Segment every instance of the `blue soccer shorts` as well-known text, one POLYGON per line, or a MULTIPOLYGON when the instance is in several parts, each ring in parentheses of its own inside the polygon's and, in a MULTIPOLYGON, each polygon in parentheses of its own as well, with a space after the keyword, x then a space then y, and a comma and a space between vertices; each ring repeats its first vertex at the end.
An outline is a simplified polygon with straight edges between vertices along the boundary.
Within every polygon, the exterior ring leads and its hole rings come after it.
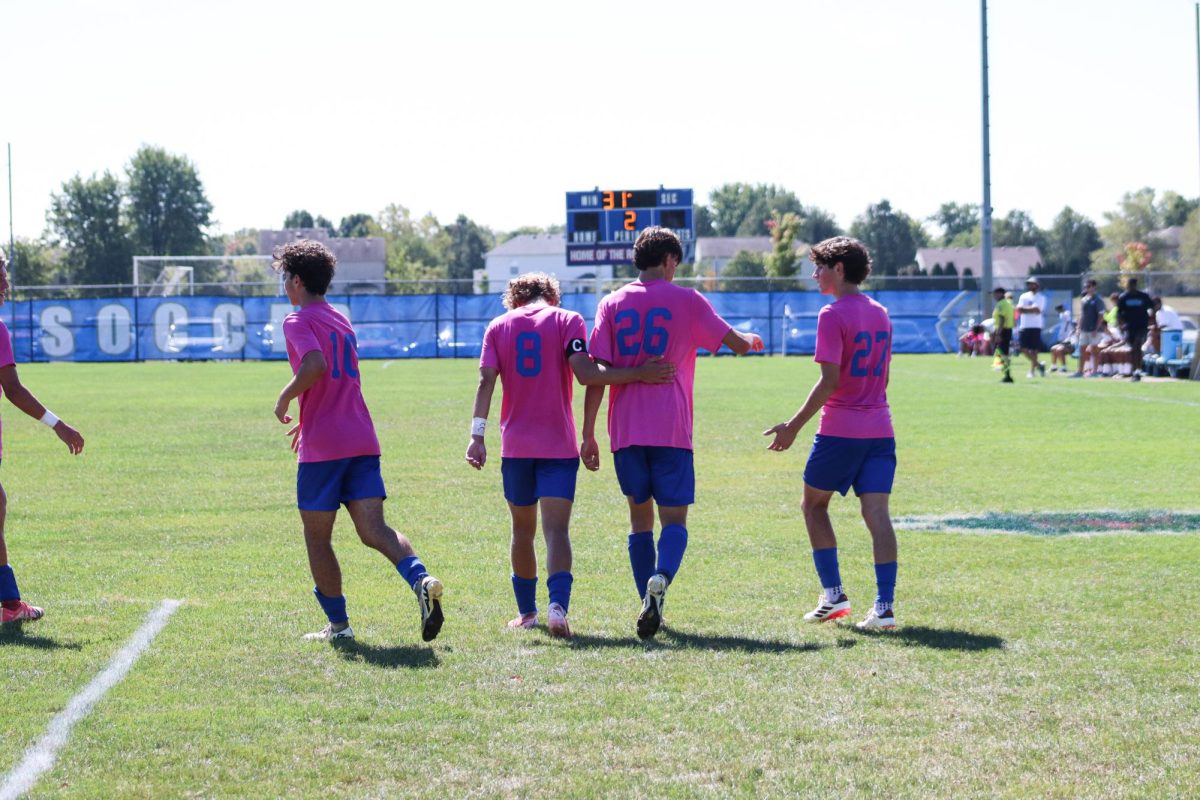
POLYGON ((660 506, 686 506, 695 503, 695 477, 692 451, 677 447, 632 445, 613 452, 614 465, 621 491, 639 505, 652 498, 660 506))
POLYGON ((342 504, 350 501, 378 497, 387 498, 380 467, 380 457, 376 455, 354 457, 314 462, 303 462, 298 465, 297 480, 297 503, 300 510, 315 511, 337 511, 342 504))
POLYGON ((527 506, 535 504, 542 496, 574 500, 580 458, 511 458, 505 457, 500 460, 505 499, 514 506, 527 506))
POLYGON ((822 491, 836 491, 845 496, 852 486, 857 496, 867 493, 891 493, 896 468, 895 441, 893 437, 860 439, 817 434, 804 471, 803 479, 806 484, 822 491))

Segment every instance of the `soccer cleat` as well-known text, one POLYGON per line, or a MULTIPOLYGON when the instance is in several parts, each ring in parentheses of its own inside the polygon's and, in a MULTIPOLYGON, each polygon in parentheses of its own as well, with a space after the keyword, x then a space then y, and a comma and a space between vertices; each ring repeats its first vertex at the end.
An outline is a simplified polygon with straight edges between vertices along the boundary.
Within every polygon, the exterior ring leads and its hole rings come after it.
POLYGON ((830 602, 823 593, 819 597, 817 607, 812 611, 805 614, 803 618, 805 621, 818 623, 837 619, 849 616, 851 612, 851 606, 850 602, 845 594, 840 594, 836 600, 830 602))
POLYGON ((1027 374, 1027 379, 1031 379, 1035 376, 1034 375, 1032 368, 1027 374))
POLYGON ((637 636, 642 639, 649 639, 656 635, 662 623, 662 613, 668 581, 666 576, 661 573, 657 573, 649 578, 642 610, 637 620, 637 636))
POLYGON ((892 610, 890 607, 881 614, 873 604, 867 616, 862 622, 856 623, 856 628, 860 630, 877 629, 895 629, 897 624, 892 610))
POLYGON ((1012 375, 1006 375, 1002 378, 1001 382, 1004 383, 1012 383, 1014 382, 1011 376, 1012 375))
POLYGON ((45 614, 42 608, 33 606, 24 601, 18 601, 18 606, 14 609, 4 608, 0 609, 0 622, 5 623, 13 623, 38 620, 45 614))
POLYGON ((535 611, 525 614, 521 614, 507 623, 507 628, 512 629, 532 629, 538 624, 538 613, 535 611))
POLYGON ((567 619, 567 614, 560 604, 556 603, 552 603, 549 607, 548 614, 548 629, 551 635, 560 638, 567 639, 571 639, 573 635, 571 632, 567 619))
POLYGON ((313 641, 326 641, 343 639, 352 640, 356 637, 349 624, 340 629, 335 629, 333 623, 329 623, 325 628, 320 631, 305 634, 303 639, 313 641))
POLYGON ((1044 378, 1046 374, 1046 370, 1044 364, 1038 361, 1037 367, 1040 377, 1044 378))
POLYGON ((440 602, 443 591, 443 585, 437 578, 427 575, 421 581, 415 591, 418 599, 421 616, 422 634, 423 641, 428 642, 436 638, 442 626, 444 620, 440 602))

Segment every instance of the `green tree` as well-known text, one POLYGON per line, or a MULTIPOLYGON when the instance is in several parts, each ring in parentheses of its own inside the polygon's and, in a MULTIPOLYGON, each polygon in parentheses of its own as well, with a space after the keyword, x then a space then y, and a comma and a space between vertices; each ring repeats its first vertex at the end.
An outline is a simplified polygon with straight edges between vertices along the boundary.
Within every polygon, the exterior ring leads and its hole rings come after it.
MULTIPOLYGON (((1155 199, 1156 191, 1152 188, 1147 187, 1137 191, 1124 194, 1116 211, 1104 213, 1106 223, 1098 229, 1104 245, 1091 254, 1091 270, 1099 272, 1116 272, 1119 268, 1119 260, 1123 257, 1125 245, 1135 242, 1146 242, 1153 249, 1158 240, 1148 235, 1162 226, 1162 216, 1155 199)), ((1151 270, 1155 265, 1156 257, 1152 257, 1151 270)))
POLYGON ((1180 237, 1180 270, 1185 273, 1184 284, 1193 291, 1200 288, 1200 209, 1191 212, 1183 225, 1180 237))
POLYGON ((798 241, 810 244, 816 244, 828 238, 842 235, 843 231, 829 212, 814 206, 806 206, 799 216, 799 222, 796 232, 796 237, 798 241))
POLYGON ((128 217, 134 245, 140 255, 191 255, 205 252, 205 228, 209 225, 212 206, 206 196, 195 166, 184 156, 172 155, 162 148, 143 146, 135 155, 127 167, 128 183, 128 217))
POLYGON ((1047 246, 1043 253, 1044 261, 1044 272, 1052 274, 1080 274, 1089 270, 1091 253, 1103 246, 1096 226, 1086 217, 1076 212, 1068 206, 1057 215, 1047 235, 1047 246))
POLYGON ((701 204, 694 206, 693 219, 693 224, 696 237, 711 237, 716 235, 711 212, 707 206, 701 204))
MULTIPOLYGON (((431 213, 419 218, 414 218, 406 207, 398 204, 390 204, 378 216, 377 220, 386 243, 387 256, 386 273, 389 280, 430 280, 445 279, 447 275, 444 259, 444 252, 447 238, 441 226, 431 213)), ((424 290, 416 286, 400 287, 402 293, 417 293, 424 290)))
POLYGON ((13 244, 13 252, 9 253, 8 270, 11 284, 18 286, 57 284, 70 282, 61 260, 62 254, 42 239, 16 238, 13 244))
POLYGON ((888 200, 883 199, 879 203, 869 206, 865 213, 856 218, 850 227, 850 235, 866 244, 871 251, 873 263, 872 273, 879 275, 898 275, 900 269, 914 263, 917 248, 925 244, 928 238, 919 222, 903 212, 893 210, 888 200))
POLYGON ((363 238, 375 235, 379 231, 372 216, 364 213, 356 213, 342 218, 337 228, 337 236, 348 238, 363 238))
POLYGON ((63 184, 61 192, 53 194, 47 218, 52 244, 66 249, 63 264, 69 282, 80 284, 105 284, 130 282, 133 248, 123 212, 123 193, 119 180, 108 171, 84 180, 78 175, 63 184))
POLYGON ((1046 249, 1047 239, 1045 232, 1038 227, 1029 213, 1021 210, 1011 210, 1003 218, 995 220, 993 232, 993 246, 1000 247, 1034 246, 1044 253, 1046 249))
POLYGON ((446 247, 446 263, 448 278, 459 280, 473 280, 474 270, 485 268, 485 253, 494 246, 495 237, 490 230, 477 224, 461 213, 452 224, 446 226, 444 230, 448 240, 446 247))
POLYGON ((717 236, 763 236, 768 234, 767 223, 777 213, 782 214, 791 212, 802 218, 804 209, 793 193, 774 185, 737 183, 720 186, 710 194, 710 211, 712 228, 717 236))
POLYGON ((1158 205, 1160 220, 1162 227, 1183 226, 1193 211, 1200 207, 1200 199, 1192 198, 1185 198, 1173 191, 1165 191, 1158 205))
POLYGON ((295 210, 288 214, 283 223, 283 228, 288 229, 310 229, 314 227, 314 222, 313 215, 306 210, 295 210))
POLYGON ((755 292, 762 291, 766 288, 764 280, 737 280, 737 278, 756 278, 760 279, 766 276, 765 260, 762 254, 749 251, 739 251, 733 257, 720 271, 721 280, 717 286, 718 290, 730 292, 755 292))
MULTIPOLYGON (((947 202, 941 205, 936 213, 929 217, 928 221, 933 222, 943 231, 938 243, 943 247, 963 246, 954 244, 957 237, 973 233, 977 236, 980 223, 980 206, 976 204, 947 202)), ((978 247, 978 241, 973 246, 978 247)))
POLYGON ((794 212, 775 215, 768 224, 773 244, 773 250, 765 259, 764 266, 767 274, 772 277, 789 278, 795 275, 802 257, 796 252, 795 245, 800 225, 800 219, 794 212))

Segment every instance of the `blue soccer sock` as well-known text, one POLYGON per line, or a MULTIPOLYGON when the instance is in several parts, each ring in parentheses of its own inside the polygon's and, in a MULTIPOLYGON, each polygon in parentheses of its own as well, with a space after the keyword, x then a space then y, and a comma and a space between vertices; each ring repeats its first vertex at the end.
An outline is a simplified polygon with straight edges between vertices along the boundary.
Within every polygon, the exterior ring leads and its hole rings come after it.
POLYGON ((656 557, 653 531, 630 533, 628 537, 628 549, 630 562, 635 583, 639 598, 644 598, 648 580, 654 574, 656 557))
POLYGON ((16 603, 21 600, 14 572, 11 565, 0 566, 0 602, 9 603, 16 603))
POLYGON ((882 609, 891 607, 894 601, 894 592, 898 565, 896 561, 880 564, 875 564, 875 568, 877 587, 876 605, 882 609))
POLYGON ((514 574, 511 578, 514 593, 519 613, 523 615, 537 612, 536 597, 537 577, 531 578, 521 578, 514 574))
POLYGON ((673 580, 680 567, 688 543, 688 531, 683 525, 667 525, 662 528, 658 543, 657 563, 656 572, 665 574, 669 582, 673 580))
POLYGON ((421 580, 428 575, 426 568, 419 558, 415 554, 403 559, 397 563, 396 568, 398 572, 415 592, 421 580))
POLYGON ((344 596, 328 597, 322 594, 315 586, 313 591, 317 601, 326 615, 330 623, 340 625, 348 622, 348 616, 346 610, 346 600, 344 596))
POLYGON ((549 594, 549 600, 551 604, 557 603, 562 606, 564 612, 568 612, 573 579, 573 574, 568 571, 560 571, 549 576, 547 582, 549 594))
POLYGON ((814 549, 812 553, 813 559, 822 587, 827 590, 838 589, 842 586, 838 562, 838 554, 836 546, 831 548, 814 549))

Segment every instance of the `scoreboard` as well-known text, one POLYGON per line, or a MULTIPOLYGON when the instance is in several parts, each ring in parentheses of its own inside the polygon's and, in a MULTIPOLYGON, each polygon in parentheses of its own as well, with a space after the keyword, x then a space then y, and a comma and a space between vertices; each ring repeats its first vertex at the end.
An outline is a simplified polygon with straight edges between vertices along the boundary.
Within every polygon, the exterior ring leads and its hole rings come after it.
POLYGON ((646 190, 599 190, 566 193, 566 210, 567 266, 612 265, 633 263, 633 243, 642 229, 653 226, 660 226, 674 230, 683 244, 685 262, 691 261, 694 250, 693 196, 692 189, 659 189, 646 190))

